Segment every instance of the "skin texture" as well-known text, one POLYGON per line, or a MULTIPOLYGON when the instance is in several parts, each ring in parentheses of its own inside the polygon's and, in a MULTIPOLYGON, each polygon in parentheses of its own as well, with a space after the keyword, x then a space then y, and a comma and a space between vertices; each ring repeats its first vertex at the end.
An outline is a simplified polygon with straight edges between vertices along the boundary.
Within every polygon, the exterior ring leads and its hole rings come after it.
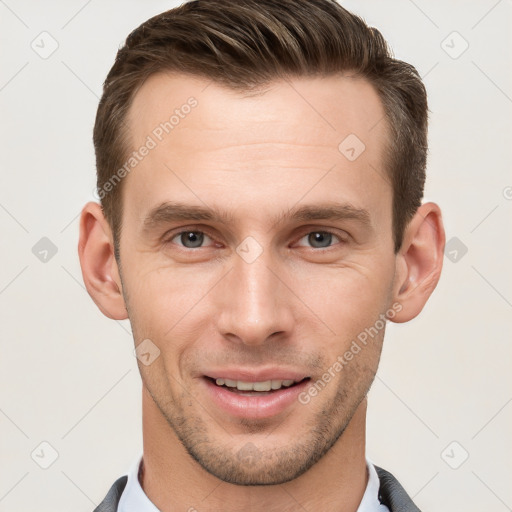
POLYGON ((360 333, 374 325, 381 315, 393 309, 395 322, 405 322, 417 316, 437 284, 441 270, 445 238, 439 206, 425 202, 407 227, 401 252, 393 254, 392 221, 392 190, 382 163, 388 131, 382 105, 371 84, 348 75, 275 81, 257 94, 238 93, 197 77, 165 73, 151 76, 136 95, 128 115, 132 150, 141 146, 156 127, 192 96, 198 103, 126 177, 123 186, 123 216, 119 267, 114 257, 112 234, 98 204, 89 202, 82 211, 79 250, 84 280, 90 295, 104 314, 113 319, 130 318, 136 345, 149 338, 161 353, 148 367, 138 360, 143 385, 144 491, 159 510, 294 510, 356 511, 366 487, 365 446, 366 395, 377 371, 384 335, 384 327, 306 405, 297 401, 280 413, 264 419, 237 418, 219 410, 205 395, 203 375, 227 367, 292 369, 310 376, 313 384, 346 352, 360 333), (225 223, 215 220, 184 220, 144 223, 152 209, 170 201, 216 209, 233 217, 225 223), (368 224, 353 218, 301 220, 287 218, 288 211, 306 205, 318 207, 327 204, 345 205, 368 212, 368 224), (351 133, 366 145, 359 157, 350 162, 337 147, 351 133), (263 252, 249 264, 236 251, 248 236, 255 240, 263 252), (192 243, 180 231, 197 233, 192 243))

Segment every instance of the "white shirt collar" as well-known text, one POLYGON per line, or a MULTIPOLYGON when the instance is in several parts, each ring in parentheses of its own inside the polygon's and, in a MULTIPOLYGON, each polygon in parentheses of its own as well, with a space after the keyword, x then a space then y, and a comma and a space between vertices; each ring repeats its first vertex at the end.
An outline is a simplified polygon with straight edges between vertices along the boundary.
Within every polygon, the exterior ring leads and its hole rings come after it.
MULTIPOLYGON (((128 473, 128 480, 119 502, 118 508, 118 512, 160 512, 149 499, 143 490, 138 479, 138 474, 140 463, 142 459, 142 454, 138 454, 132 463, 128 473)), ((389 512, 389 509, 384 505, 380 504, 378 497, 380 482, 378 475, 372 462, 366 457, 367 468, 369 473, 369 477, 366 489, 361 502, 356 512, 389 512)))
POLYGON ((159 512, 155 505, 151 502, 143 490, 138 479, 139 468, 142 458, 142 454, 138 454, 132 463, 128 473, 128 480, 125 488, 121 496, 118 507, 118 512, 159 512))
POLYGON ((387 506, 380 503, 378 497, 380 485, 380 480, 376 470, 372 461, 367 456, 366 461, 369 476, 367 486, 360 504, 356 512, 390 512, 387 506))

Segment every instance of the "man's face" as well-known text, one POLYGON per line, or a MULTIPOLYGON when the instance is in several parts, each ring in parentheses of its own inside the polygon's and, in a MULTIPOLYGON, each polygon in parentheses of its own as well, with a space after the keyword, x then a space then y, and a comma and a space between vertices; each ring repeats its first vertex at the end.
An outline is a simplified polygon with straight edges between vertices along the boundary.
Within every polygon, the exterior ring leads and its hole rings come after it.
POLYGON ((199 79, 178 75, 160 74, 152 76, 136 94, 128 116, 132 150, 136 150, 151 138, 157 143, 124 180, 120 254, 122 285, 136 345, 149 338, 161 353, 149 366, 139 362, 144 387, 184 447, 207 471, 225 481, 240 484, 275 484, 293 479, 307 470, 336 443, 366 395, 376 372, 385 330, 377 320, 391 308, 395 271, 392 232, 392 189, 385 177, 384 150, 387 134, 383 108, 375 91, 366 81, 346 76, 273 82, 263 94, 248 96, 199 79), (303 382, 272 391, 243 392, 216 384, 215 378, 247 382, 294 380, 303 382), (223 218, 176 218, 174 204, 218 211, 223 218), (349 361, 343 356, 362 332, 373 333, 349 361), (332 218, 326 214, 292 215, 307 206, 309 212, 336 207, 342 214, 332 218), (178 109, 180 113, 168 133, 156 128, 178 109), (180 109, 191 96, 198 102, 193 108, 180 109), (319 381, 317 394, 308 392, 319 381))

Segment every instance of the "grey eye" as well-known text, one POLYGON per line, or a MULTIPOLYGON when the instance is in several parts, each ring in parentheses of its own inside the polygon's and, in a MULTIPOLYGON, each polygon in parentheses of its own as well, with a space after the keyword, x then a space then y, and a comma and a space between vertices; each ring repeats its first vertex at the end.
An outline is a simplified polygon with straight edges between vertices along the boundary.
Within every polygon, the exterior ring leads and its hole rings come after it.
POLYGON ((178 234, 173 238, 177 238, 180 242, 179 246, 180 244, 187 248, 196 248, 201 247, 204 241, 205 237, 210 238, 201 231, 184 231, 178 234))
POLYGON ((307 243, 314 248, 324 248, 328 247, 332 244, 333 240, 333 236, 338 237, 332 233, 325 231, 314 231, 309 233, 300 239, 302 240, 307 239, 307 243))

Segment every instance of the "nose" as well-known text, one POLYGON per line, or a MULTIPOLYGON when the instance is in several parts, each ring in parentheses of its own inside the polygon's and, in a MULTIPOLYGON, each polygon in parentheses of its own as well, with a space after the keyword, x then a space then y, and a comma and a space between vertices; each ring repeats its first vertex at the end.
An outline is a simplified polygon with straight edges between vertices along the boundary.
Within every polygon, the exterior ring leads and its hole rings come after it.
POLYGON ((295 296, 290 289, 284 272, 271 261, 271 257, 264 251, 256 260, 250 263, 235 255, 232 268, 221 282, 217 327, 220 333, 227 339, 252 346, 263 345, 274 335, 273 342, 278 335, 282 337, 289 336, 293 329, 295 322, 293 312, 295 296))

